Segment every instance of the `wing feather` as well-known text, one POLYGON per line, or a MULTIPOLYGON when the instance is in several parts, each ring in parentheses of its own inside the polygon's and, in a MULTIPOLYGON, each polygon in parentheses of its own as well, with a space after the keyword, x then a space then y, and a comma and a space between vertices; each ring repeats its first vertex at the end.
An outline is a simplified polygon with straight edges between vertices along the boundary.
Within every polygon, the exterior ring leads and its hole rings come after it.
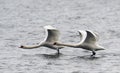
POLYGON ((81 38, 80 43, 83 43, 85 40, 87 35, 86 31, 81 30, 77 31, 79 32, 80 38, 80 40, 81 38))
POLYGON ((84 42, 85 43, 96 43, 97 39, 97 37, 95 33, 89 30, 86 30, 87 34, 87 36, 84 42))
POLYGON ((55 28, 49 25, 44 27, 46 29, 46 33, 47 35, 45 41, 48 42, 55 42, 59 40, 60 33, 59 30, 58 30, 55 28))

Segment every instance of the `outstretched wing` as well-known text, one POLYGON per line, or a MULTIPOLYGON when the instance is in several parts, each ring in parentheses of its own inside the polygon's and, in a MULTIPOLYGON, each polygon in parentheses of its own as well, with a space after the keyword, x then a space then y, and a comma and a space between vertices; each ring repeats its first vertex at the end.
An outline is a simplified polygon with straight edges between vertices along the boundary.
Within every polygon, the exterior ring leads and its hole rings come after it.
POLYGON ((93 33, 95 34, 96 40, 97 42, 99 40, 99 36, 98 33, 94 32, 93 33))
POLYGON ((96 43, 97 39, 97 37, 95 33, 89 30, 86 30, 87 34, 86 38, 84 42, 85 43, 96 43))
POLYGON ((55 28, 49 25, 44 27, 46 29, 46 33, 47 35, 45 39, 46 42, 55 42, 59 40, 59 36, 60 34, 59 30, 58 30, 55 28))
POLYGON ((81 41, 80 39, 80 43, 83 43, 85 40, 87 35, 86 31, 80 30, 78 30, 80 37, 81 41))

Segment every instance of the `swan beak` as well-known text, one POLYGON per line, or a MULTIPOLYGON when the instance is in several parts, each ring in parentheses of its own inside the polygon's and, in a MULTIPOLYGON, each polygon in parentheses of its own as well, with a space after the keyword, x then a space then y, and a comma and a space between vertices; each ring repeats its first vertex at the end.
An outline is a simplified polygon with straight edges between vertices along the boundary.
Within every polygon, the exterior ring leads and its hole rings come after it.
POLYGON ((18 48, 24 48, 24 46, 22 45, 18 48))
POLYGON ((55 45, 58 43, 56 42, 54 43, 52 44, 55 45))

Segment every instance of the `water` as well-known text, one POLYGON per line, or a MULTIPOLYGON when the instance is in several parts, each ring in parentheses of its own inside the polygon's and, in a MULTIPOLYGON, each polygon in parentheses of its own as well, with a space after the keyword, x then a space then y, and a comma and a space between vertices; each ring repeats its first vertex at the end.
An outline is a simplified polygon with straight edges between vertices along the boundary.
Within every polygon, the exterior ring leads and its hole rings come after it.
POLYGON ((120 44, 119 46, 120 40, 120 23, 120 1, 118 0, 112 1, 114 0, 104 0, 106 1, 100 0, 78 0, 43 0, 10 0, 0 0, 0 41, 1 39, 0 46, 0 73, 120 73, 120 69, 119 71, 120 65, 120 48, 119 50, 120 44), (79 42, 79 38, 77 30, 84 30, 88 29, 99 33, 99 43, 106 48, 106 50, 97 52, 97 54, 95 58, 90 58, 91 52, 83 50, 79 48, 74 48, 66 47, 61 50, 60 49, 61 55, 57 55, 55 50, 49 49, 45 47, 41 47, 37 49, 29 50, 27 50, 19 48, 20 45, 28 44, 31 45, 38 43, 44 39, 45 37, 45 32, 43 28, 46 25, 51 25, 57 28, 61 31, 61 40, 62 42, 71 43, 75 43, 79 42))

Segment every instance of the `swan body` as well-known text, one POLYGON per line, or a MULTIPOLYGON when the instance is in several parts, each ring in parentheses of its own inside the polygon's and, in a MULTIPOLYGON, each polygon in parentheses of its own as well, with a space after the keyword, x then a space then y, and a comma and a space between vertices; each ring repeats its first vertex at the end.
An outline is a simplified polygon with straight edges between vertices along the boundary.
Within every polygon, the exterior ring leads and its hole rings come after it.
POLYGON ((62 47, 64 46, 54 45, 54 43, 59 41, 59 38, 60 34, 59 30, 58 30, 55 28, 49 25, 48 26, 44 26, 44 27, 46 30, 46 34, 47 36, 46 37, 40 44, 36 45, 29 46, 21 45, 20 48, 27 49, 32 49, 42 47, 42 46, 47 47, 52 49, 57 50, 57 51, 59 55, 59 49, 64 48, 62 47))
POLYGON ((79 30, 78 33, 79 31, 79 35, 81 39, 81 41, 79 43, 75 44, 69 44, 57 42, 55 43, 54 44, 62 46, 65 46, 77 48, 82 48, 86 50, 92 51, 92 55, 90 56, 93 56, 97 53, 94 51, 103 50, 105 49, 97 43, 98 39, 98 35, 94 32, 89 30, 83 31, 85 30, 79 30))

